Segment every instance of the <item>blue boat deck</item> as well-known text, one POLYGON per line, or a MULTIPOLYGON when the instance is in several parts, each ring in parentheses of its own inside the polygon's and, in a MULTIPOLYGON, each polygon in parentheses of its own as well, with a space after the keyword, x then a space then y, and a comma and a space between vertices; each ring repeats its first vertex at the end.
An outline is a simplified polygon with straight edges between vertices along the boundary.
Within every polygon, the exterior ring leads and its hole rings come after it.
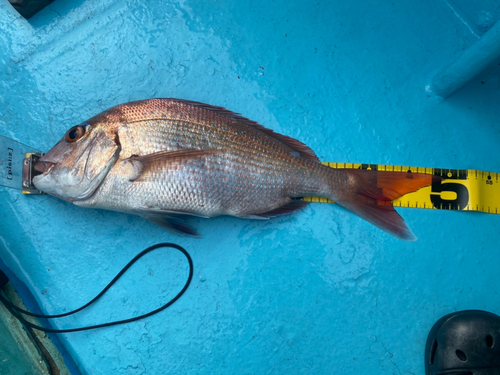
MULTIPOLYGON (((438 73, 477 41, 495 23, 499 1, 478 1, 473 8, 467 1, 321 1, 177 1, 57 0, 27 22, 4 0, 0 2, 0 134, 47 152, 67 129, 116 104, 140 99, 175 97, 226 107, 282 134, 298 139, 312 148, 322 161, 372 163, 500 171, 500 105, 500 61, 493 63, 445 100, 434 93, 431 83, 438 73)), ((226 217, 190 220, 203 239, 176 236, 138 217, 78 207, 49 196, 23 196, 19 191, 0 188, 0 258, 26 287, 44 312, 51 315, 77 308, 95 296, 136 253, 157 242, 174 242, 186 248, 194 259, 194 281, 184 296, 169 309, 143 320, 119 326, 58 336, 82 373, 93 374, 422 374, 425 342, 430 328, 441 316, 461 309, 481 309, 500 314, 498 272, 500 215, 398 208, 419 241, 400 242, 335 204, 313 204, 289 216, 267 221, 252 221, 226 217)), ((69 328, 131 317, 158 307, 180 290, 189 272, 183 256, 171 251, 158 251, 142 259, 97 305, 73 317, 54 321, 54 328, 69 328)))

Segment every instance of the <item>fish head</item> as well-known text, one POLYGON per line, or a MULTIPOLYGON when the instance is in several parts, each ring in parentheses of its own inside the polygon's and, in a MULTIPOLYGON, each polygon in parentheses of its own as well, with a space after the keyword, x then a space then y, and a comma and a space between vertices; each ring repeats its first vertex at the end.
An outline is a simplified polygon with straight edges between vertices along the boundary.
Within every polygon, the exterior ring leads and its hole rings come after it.
POLYGON ((104 124, 92 124, 85 123, 70 128, 59 142, 36 163, 34 168, 39 174, 32 179, 36 188, 46 193, 68 201, 76 201, 86 199, 94 193, 118 158, 121 148, 117 132, 104 124))

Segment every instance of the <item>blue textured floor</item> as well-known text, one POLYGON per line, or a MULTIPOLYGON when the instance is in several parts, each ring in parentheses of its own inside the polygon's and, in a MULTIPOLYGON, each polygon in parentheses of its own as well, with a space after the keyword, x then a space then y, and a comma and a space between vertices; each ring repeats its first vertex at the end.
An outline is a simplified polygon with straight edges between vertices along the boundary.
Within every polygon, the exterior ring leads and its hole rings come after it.
MULTIPOLYGON (((113 105, 132 100, 159 97, 177 97, 224 106, 281 133, 297 138, 311 147, 323 161, 358 162, 499 171, 500 66, 494 65, 444 102, 425 90, 436 72, 474 42, 493 20, 479 11, 495 10, 499 1, 479 1, 473 10, 468 1, 351 1, 319 2, 297 1, 188 1, 172 2, 58 0, 28 22, 20 17, 5 0, 0 0, 0 133, 47 152, 69 128, 113 105)), ((168 241, 182 244, 193 256, 196 275, 188 292, 168 310, 140 322, 88 332, 60 335, 82 372, 92 374, 195 374, 331 373, 348 374, 423 374, 423 351, 428 331, 439 317, 456 310, 472 308, 500 313, 498 273, 500 215, 408 209, 398 210, 419 238, 414 244, 396 240, 338 206, 314 204, 291 216, 269 221, 249 221, 227 218, 192 221, 204 239, 177 237, 140 218, 121 214, 80 208, 51 197, 22 196, 19 192, 0 188, 0 257, 28 286, 46 313, 58 313, 78 307, 96 294, 138 251, 154 243, 168 241)), ((124 318, 154 309, 179 290, 188 273, 184 259, 172 252, 159 252, 145 258, 94 309, 57 322, 57 327, 66 328, 124 318)))

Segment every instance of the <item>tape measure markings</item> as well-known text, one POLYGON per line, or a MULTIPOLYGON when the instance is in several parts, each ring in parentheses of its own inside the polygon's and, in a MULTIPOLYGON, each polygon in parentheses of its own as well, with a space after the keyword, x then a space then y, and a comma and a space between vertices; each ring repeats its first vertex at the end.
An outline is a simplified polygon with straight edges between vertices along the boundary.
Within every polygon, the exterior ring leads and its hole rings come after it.
MULTIPOLYGON (((499 173, 475 170, 433 168, 389 165, 350 163, 342 163, 324 162, 323 164, 336 169, 358 169, 413 173, 423 173, 443 177, 443 180, 403 196, 393 201, 393 206, 398 207, 467 211, 479 211, 494 214, 500 214, 500 192, 499 173)), ((304 197, 305 201, 317 203, 335 203, 331 200, 321 197, 304 197)))

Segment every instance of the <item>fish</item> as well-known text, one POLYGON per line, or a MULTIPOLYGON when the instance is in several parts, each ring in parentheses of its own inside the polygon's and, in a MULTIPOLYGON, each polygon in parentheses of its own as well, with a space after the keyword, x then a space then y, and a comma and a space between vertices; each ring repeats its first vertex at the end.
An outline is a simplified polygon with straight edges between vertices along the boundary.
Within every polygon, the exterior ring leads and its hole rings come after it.
POLYGON ((302 142, 274 131, 224 108, 187 100, 169 98, 140 100, 115 106, 68 130, 60 141, 36 163, 33 183, 37 189, 81 207, 102 209, 138 215, 176 233, 200 236, 188 223, 190 217, 210 218, 225 215, 241 218, 265 220, 304 208, 307 204, 302 197, 318 196, 330 199, 398 239, 412 241, 417 239, 391 204, 394 199, 432 184, 438 178, 429 174, 352 169, 334 169, 322 164, 314 152, 302 142))

